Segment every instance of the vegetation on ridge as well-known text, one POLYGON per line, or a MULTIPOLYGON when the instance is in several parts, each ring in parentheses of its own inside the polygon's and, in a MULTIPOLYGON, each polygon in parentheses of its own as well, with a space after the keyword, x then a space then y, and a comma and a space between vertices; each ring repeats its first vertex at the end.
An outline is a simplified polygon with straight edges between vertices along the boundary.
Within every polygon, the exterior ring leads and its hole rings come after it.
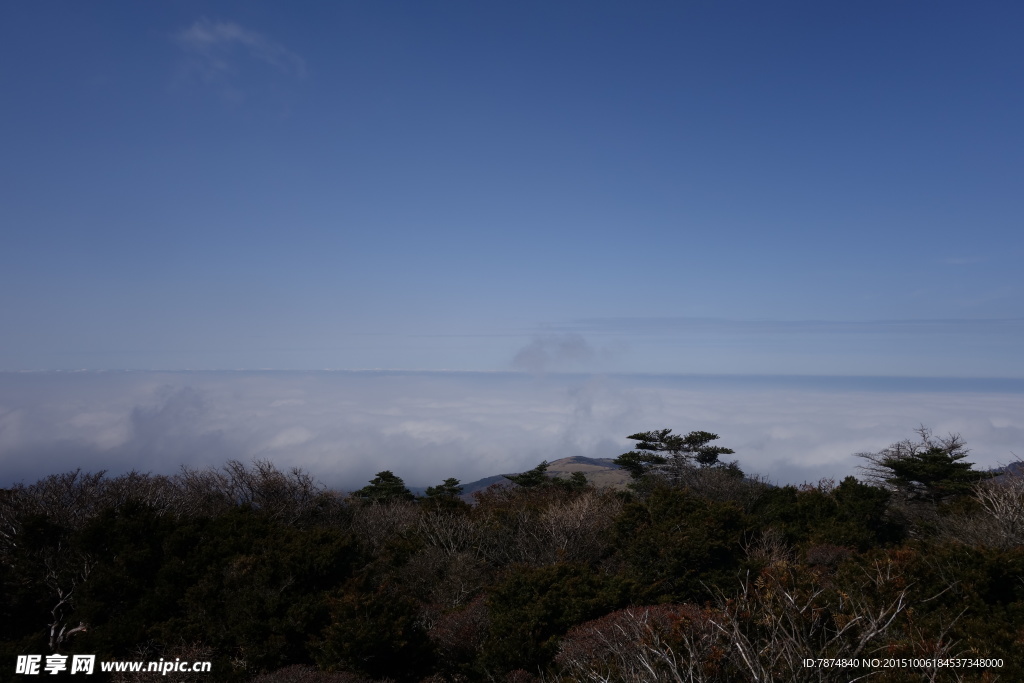
POLYGON ((864 479, 778 487, 718 459, 733 450, 712 445, 718 435, 697 431, 678 436, 668 429, 633 434, 637 447, 617 460, 635 479, 628 491, 596 489, 583 476, 549 477, 546 463, 462 501, 460 481, 448 478, 417 499, 394 472, 386 471, 349 496, 326 488, 301 471, 282 472, 268 462, 230 463, 218 470, 185 470, 177 476, 69 472, 0 491, 0 643, 9 677, 18 654, 89 653, 101 660, 212 659, 215 674, 197 674, 195 680, 315 683, 333 681, 844 681, 870 673, 878 680, 1024 680, 1024 477, 1011 471, 995 479, 972 469, 963 440, 919 430, 919 438, 864 455, 864 479), (1003 668, 805 669, 803 658, 999 658, 1003 668))

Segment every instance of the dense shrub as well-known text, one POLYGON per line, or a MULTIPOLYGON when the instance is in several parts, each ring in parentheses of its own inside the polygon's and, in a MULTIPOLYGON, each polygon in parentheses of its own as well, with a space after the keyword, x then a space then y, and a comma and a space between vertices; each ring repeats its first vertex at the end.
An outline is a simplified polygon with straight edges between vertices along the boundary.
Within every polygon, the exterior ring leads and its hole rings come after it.
POLYGON ((521 667, 527 670, 539 670, 551 662, 557 651, 557 641, 571 626, 608 612, 622 605, 627 597, 618 578, 596 573, 580 565, 555 564, 537 568, 523 567, 512 570, 491 592, 488 599, 489 629, 488 636, 482 646, 481 661, 485 670, 506 672, 521 667))
POLYGON ((826 481, 816 486, 784 486, 765 491, 752 509, 761 524, 779 529, 789 543, 799 545, 830 544, 855 548, 862 551, 875 546, 898 542, 905 536, 904 528, 888 514, 890 492, 860 483, 854 477, 847 477, 837 487, 826 481))
MULTIPOLYGON (((803 680, 800 658, 811 656, 1002 657, 1001 680, 1024 680, 1024 548, 1020 545, 1022 487, 1016 479, 991 479, 948 496, 905 496, 891 482, 875 487, 852 478, 809 486, 771 486, 726 467, 680 465, 672 478, 642 472, 629 492, 598 491, 578 478, 553 482, 540 467, 515 485, 488 489, 466 504, 454 479, 432 488, 427 499, 413 499, 397 476, 384 472, 359 494, 345 499, 296 470, 285 474, 260 461, 166 477, 69 473, 0 491, 0 653, 9 663, 17 653, 92 653, 101 660, 210 659, 216 681, 348 681, 803 680)), ((873 680, 916 680, 941 671, 873 671, 873 680)), ((814 670, 813 680, 846 680, 850 672, 814 670)), ((961 680, 984 680, 984 671, 960 671, 961 680)), ((138 675, 118 674, 114 683, 137 683, 138 675)))
POLYGON ((659 485, 644 498, 626 504, 616 523, 615 530, 617 554, 624 574, 631 582, 631 596, 634 603, 642 603, 701 601, 710 597, 714 590, 735 583, 736 572, 744 556, 742 542, 752 523, 737 506, 706 500, 688 490, 659 485))

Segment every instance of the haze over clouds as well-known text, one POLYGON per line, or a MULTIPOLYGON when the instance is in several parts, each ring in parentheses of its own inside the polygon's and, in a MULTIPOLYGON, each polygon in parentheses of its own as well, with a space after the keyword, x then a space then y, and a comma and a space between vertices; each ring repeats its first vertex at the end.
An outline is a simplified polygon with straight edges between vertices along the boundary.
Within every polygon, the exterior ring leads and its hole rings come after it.
POLYGON ((787 483, 854 474, 857 452, 876 450, 912 434, 912 429, 923 422, 939 433, 960 432, 973 449, 973 461, 986 467, 1008 462, 1024 443, 1024 431, 1018 419, 1024 410, 1024 383, 933 381, 658 376, 528 375, 509 373, 266 372, 187 373, 126 373, 24 373, 3 375, 0 391, 0 465, 5 485, 79 467, 89 470, 176 472, 182 466, 218 466, 228 459, 268 458, 281 467, 301 466, 333 486, 349 489, 361 485, 381 469, 392 469, 414 485, 432 485, 451 475, 467 481, 495 474, 522 471, 542 461, 569 456, 614 457, 629 449, 627 434, 664 427, 716 431, 745 469, 787 483))

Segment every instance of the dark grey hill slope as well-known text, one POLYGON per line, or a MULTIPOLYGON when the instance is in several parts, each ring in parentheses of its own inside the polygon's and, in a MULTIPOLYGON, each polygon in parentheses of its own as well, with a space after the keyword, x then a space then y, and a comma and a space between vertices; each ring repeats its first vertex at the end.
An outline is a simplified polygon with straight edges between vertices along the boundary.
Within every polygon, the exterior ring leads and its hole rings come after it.
MULTIPOLYGON (((549 475, 567 477, 576 472, 582 472, 589 482, 599 487, 624 488, 630 479, 629 475, 623 470, 610 458, 590 458, 582 456, 571 456, 551 462, 547 471, 549 475)), ((470 500, 474 492, 481 491, 494 484, 511 484, 505 475, 495 475, 475 481, 463 484, 463 498, 470 500)))

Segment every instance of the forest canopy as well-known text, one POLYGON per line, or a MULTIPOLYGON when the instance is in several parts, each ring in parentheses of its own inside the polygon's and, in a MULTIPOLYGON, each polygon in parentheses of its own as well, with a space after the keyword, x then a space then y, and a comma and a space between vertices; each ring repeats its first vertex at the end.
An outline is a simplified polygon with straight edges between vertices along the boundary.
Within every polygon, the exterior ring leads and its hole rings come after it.
MULTIPOLYGON (((1024 583, 1024 479, 1018 471, 976 472, 960 436, 937 437, 922 427, 917 437, 864 455, 863 477, 782 487, 719 458, 734 453, 711 432, 656 430, 631 435, 637 446, 615 461, 633 477, 628 490, 598 489, 583 476, 552 477, 546 462, 465 499, 458 479, 446 478, 416 497, 397 473, 384 471, 350 494, 329 489, 299 469, 282 472, 269 461, 229 462, 219 469, 185 469, 176 476, 66 472, 0 491, 0 645, 9 664, 23 654, 92 653, 102 660, 210 659, 215 674, 194 680, 279 681, 803 680, 803 658, 997 658, 1001 669, 961 669, 959 680, 1024 679, 1024 583)), ((900 681, 937 673, 927 667, 918 671, 877 669, 873 680, 900 681)), ((815 680, 848 681, 850 669, 815 670, 815 680)))

